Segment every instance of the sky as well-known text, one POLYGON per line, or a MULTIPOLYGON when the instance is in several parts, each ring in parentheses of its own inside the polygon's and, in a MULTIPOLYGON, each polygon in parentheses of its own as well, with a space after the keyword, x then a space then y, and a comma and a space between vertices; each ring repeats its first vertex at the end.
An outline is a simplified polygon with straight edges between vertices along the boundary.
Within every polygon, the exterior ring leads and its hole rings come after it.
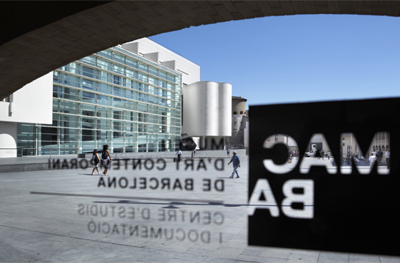
POLYGON ((195 63, 201 67, 201 81, 229 82, 232 86, 232 95, 247 98, 247 105, 259 105, 303 102, 396 97, 400 97, 400 18, 379 16, 343 15, 297 15, 291 16, 268 17, 226 22, 189 28, 150 37, 150 39, 195 63))

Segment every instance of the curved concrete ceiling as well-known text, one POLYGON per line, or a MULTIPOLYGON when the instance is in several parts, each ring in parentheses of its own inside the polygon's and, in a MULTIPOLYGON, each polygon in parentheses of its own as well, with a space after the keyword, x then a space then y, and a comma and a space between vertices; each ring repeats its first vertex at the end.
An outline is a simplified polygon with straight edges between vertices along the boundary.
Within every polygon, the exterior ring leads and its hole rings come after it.
POLYGON ((371 15, 400 16, 400 1, 291 1, 182 1, 105 1, 101 2, 91 1, 83 2, 79 1, 9 2, 0 1, 0 99, 4 98, 31 81, 51 71, 68 63, 104 49, 133 40, 158 34, 190 27, 227 21, 269 16, 275 16, 305 14, 348 14, 371 15))

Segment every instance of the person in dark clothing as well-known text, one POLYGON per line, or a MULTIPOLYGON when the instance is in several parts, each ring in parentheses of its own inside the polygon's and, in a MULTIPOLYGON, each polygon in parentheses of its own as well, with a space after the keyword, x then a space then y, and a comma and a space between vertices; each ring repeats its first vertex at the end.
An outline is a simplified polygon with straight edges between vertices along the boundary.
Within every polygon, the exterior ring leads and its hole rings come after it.
POLYGON ((102 157, 103 163, 105 167, 105 169, 103 173, 105 175, 107 175, 107 173, 111 165, 111 157, 110 153, 108 149, 108 145, 103 145, 102 157))
POLYGON ((229 163, 228 164, 228 165, 233 162, 233 171, 231 176, 229 177, 233 179, 235 172, 237 176, 236 178, 240 178, 239 175, 237 171, 238 167, 240 167, 240 160, 239 156, 236 156, 236 151, 232 151, 233 155, 229 163))
POLYGON ((180 162, 181 158, 182 152, 179 148, 176 154, 176 155, 178 158, 177 157, 177 162, 180 162))
POLYGON ((100 158, 99 158, 97 149, 94 149, 92 157, 92 162, 94 166, 92 171, 91 175, 93 175, 95 170, 97 170, 98 174, 100 174, 99 168, 98 167, 100 162, 100 158))

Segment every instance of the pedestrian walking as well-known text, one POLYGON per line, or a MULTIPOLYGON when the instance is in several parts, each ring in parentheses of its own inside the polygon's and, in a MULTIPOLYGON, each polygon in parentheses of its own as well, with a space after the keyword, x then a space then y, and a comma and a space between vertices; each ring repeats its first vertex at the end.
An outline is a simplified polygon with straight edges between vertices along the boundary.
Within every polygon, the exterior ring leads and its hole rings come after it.
POLYGON ((328 156, 328 160, 330 160, 330 156, 331 154, 329 150, 327 154, 328 156))
POLYGON ((230 150, 231 149, 227 148, 227 156, 230 157, 230 150))
POLYGON ((180 162, 181 158, 182 152, 179 148, 177 152, 176 153, 177 158, 178 156, 177 161, 178 162, 180 162))
POLYGON ((228 164, 228 165, 233 162, 233 171, 231 176, 229 177, 233 179, 235 172, 237 176, 236 178, 240 178, 240 177, 237 170, 240 166, 240 160, 239 156, 236 155, 236 151, 232 151, 233 155, 229 163, 228 164))
POLYGON ((390 169, 390 149, 387 149, 386 154, 385 152, 386 161, 387 169, 390 169))
POLYGON ((195 148, 192 152, 192 158, 194 158, 196 154, 196 150, 195 148))
POLYGON ((110 153, 108 149, 108 145, 103 145, 102 158, 103 164, 105 167, 105 169, 103 173, 104 175, 108 175, 107 173, 111 165, 111 157, 110 153))
POLYGON ((369 158, 370 163, 370 167, 371 171, 374 165, 377 160, 377 157, 376 157, 374 152, 371 152, 371 156, 369 158))
POLYGON ((100 162, 100 158, 99 158, 97 149, 94 149, 92 157, 92 164, 94 165, 93 168, 91 175, 93 175, 95 170, 97 170, 98 174, 100 174, 99 168, 98 167, 100 162))
POLYGON ((324 152, 325 151, 321 150, 321 155, 323 161, 324 159, 324 152))

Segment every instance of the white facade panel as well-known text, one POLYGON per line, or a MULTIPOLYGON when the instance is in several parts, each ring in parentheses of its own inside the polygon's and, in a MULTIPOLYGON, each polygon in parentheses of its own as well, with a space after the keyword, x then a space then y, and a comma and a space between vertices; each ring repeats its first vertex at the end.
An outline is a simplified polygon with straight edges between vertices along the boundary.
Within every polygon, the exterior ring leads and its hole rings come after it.
POLYGON ((29 123, 52 124, 52 104, 53 100, 52 96, 53 84, 53 71, 47 74, 26 85, 22 88, 15 92, 12 96, 13 97, 12 102, 0 102, 0 122, 10 122, 29 123))
POLYGON ((232 122, 230 113, 232 105, 232 86, 227 83, 219 83, 207 81, 200 81, 184 87, 183 92, 183 133, 186 133, 190 136, 231 136, 231 124, 232 122))
POLYGON ((200 66, 188 60, 181 56, 162 46, 147 38, 142 38, 122 45, 123 48, 129 50, 133 50, 132 43, 138 43, 137 49, 138 53, 144 56, 151 53, 158 52, 159 54, 158 58, 159 60, 158 62, 162 64, 163 62, 175 60, 175 66, 176 70, 182 72, 182 82, 187 85, 195 82, 200 81, 200 66))

